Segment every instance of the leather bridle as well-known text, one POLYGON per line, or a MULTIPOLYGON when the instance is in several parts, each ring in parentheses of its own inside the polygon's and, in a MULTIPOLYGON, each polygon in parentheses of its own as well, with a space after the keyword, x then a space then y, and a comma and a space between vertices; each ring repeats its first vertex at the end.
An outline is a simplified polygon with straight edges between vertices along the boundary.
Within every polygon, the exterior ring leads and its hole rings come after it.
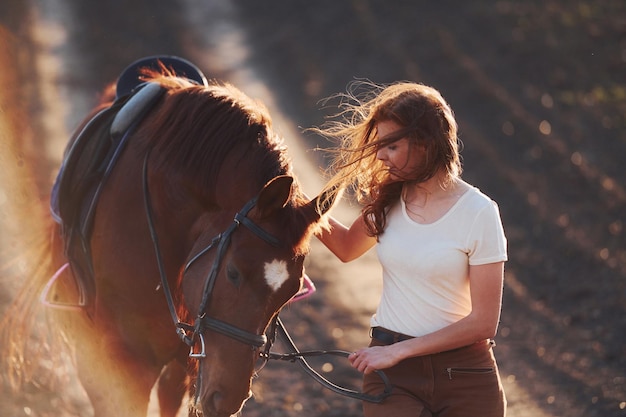
POLYGON ((187 263, 184 268, 183 273, 187 271, 193 263, 210 250, 216 247, 216 257, 205 281, 197 316, 193 324, 182 322, 178 316, 164 266, 158 238, 154 224, 152 207, 147 172, 149 152, 145 156, 143 167, 143 189, 145 210, 150 233, 156 256, 161 282, 167 301, 169 310, 175 325, 177 334, 190 348, 189 358, 206 358, 206 352, 203 331, 210 329, 258 349, 267 343, 267 335, 252 333, 220 320, 208 317, 206 313, 222 260, 228 248, 233 234, 241 224, 246 227, 260 239, 273 246, 280 246, 279 240, 253 222, 247 216, 251 209, 255 206, 257 201, 256 197, 248 201, 239 212, 235 214, 233 221, 226 230, 213 238, 210 244, 195 255, 187 263), (200 353, 193 352, 197 338, 200 345, 200 353))
MULTIPOLYGON (((248 201, 239 212, 235 214, 233 221, 226 230, 212 239, 211 243, 191 258, 184 267, 183 274, 187 271, 193 263, 210 250, 217 247, 216 257, 204 285, 201 301, 194 324, 183 323, 178 316, 164 266, 158 238, 154 224, 152 207, 147 175, 149 151, 144 158, 142 180, 146 216, 156 256, 162 286, 177 333, 183 342, 190 346, 189 357, 201 360, 206 357, 206 345, 202 331, 210 329, 250 346, 254 349, 259 349, 265 345, 265 349, 258 355, 265 363, 270 359, 297 362, 304 370, 318 382, 333 392, 353 398, 376 403, 383 401, 391 393, 392 387, 390 381, 382 371, 375 371, 384 383, 384 391, 376 396, 355 391, 335 385, 310 367, 305 358, 309 356, 329 355, 348 356, 348 352, 335 350, 299 351, 279 318, 276 314, 270 324, 270 340, 266 335, 252 333, 220 320, 206 316, 206 312, 217 277, 220 265, 230 243, 232 235, 241 224, 246 227, 259 238, 275 247, 280 245, 279 240, 250 220, 247 215, 257 202, 256 197, 248 201), (270 350, 277 332, 291 352, 283 354, 272 353, 270 350), (200 346, 200 352, 196 353, 194 349, 197 337, 200 346)), ((199 367, 196 388, 195 399, 197 403, 200 394, 202 382, 202 367, 199 367)))

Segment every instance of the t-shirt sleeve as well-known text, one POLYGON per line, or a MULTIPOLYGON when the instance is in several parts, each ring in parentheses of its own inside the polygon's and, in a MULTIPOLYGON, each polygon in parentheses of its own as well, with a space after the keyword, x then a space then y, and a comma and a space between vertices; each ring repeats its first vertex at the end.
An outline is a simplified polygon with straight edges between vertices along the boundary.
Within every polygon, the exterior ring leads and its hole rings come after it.
POLYGON ((469 233, 467 242, 469 261, 469 265, 481 265, 485 264, 505 261, 508 259, 507 254, 507 243, 498 207, 494 201, 490 201, 490 204, 486 204, 477 214, 469 233))

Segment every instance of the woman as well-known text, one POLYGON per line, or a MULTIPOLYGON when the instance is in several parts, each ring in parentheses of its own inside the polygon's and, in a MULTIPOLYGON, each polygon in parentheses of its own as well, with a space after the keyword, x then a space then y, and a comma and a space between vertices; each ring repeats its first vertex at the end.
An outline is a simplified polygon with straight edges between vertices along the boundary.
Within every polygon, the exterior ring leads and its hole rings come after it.
POLYGON ((364 392, 375 394, 383 390, 382 382, 372 371, 382 369, 394 385, 393 394, 380 404, 364 403, 365 417, 381 416, 498 417, 505 415, 506 403, 492 349, 500 314, 504 268, 507 259, 506 242, 497 205, 476 188, 462 180, 457 127, 452 110, 437 90, 420 84, 403 82, 387 86, 364 85, 372 88, 365 99, 359 100, 355 94, 344 96, 339 117, 315 132, 342 142, 333 167, 336 171, 327 188, 336 191, 351 187, 363 206, 361 213, 349 228, 331 217, 328 229, 319 234, 319 239, 343 262, 353 261, 375 245, 383 270, 383 290, 379 306, 371 321, 371 345, 349 355, 352 366, 364 373, 364 392))

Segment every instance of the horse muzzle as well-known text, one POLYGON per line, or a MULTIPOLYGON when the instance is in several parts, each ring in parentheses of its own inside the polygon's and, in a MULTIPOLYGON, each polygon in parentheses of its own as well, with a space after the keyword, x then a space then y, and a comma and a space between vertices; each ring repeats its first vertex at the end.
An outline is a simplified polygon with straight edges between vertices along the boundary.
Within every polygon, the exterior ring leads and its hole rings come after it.
POLYGON ((245 396, 235 396, 230 392, 217 390, 208 393, 202 396, 199 409, 204 417, 229 417, 238 415, 247 400, 252 396, 252 392, 249 390, 245 396))

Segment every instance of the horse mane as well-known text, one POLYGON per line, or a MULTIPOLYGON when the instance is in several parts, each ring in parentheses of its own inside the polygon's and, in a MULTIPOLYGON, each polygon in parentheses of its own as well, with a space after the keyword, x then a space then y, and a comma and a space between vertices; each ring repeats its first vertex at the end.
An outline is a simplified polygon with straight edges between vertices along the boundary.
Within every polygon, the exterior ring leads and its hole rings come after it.
POLYGON ((177 172, 212 201, 215 201, 218 175, 228 155, 238 153, 242 164, 253 164, 255 175, 249 178, 259 190, 268 181, 276 176, 291 173, 291 167, 284 143, 273 131, 271 117, 263 104, 251 99, 231 84, 214 82, 206 87, 193 84, 177 78, 158 76, 150 80, 167 88, 167 92, 160 106, 150 113, 134 137, 142 143, 140 152, 144 153, 150 149, 152 154, 151 167, 164 172, 177 172))
MULTIPOLYGON (((254 166, 246 179, 256 194, 267 182, 279 175, 293 175, 291 161, 287 154, 287 148, 282 138, 274 132, 271 117, 266 107, 260 102, 252 99, 231 84, 213 81, 207 86, 201 86, 170 75, 151 73, 148 81, 160 83, 167 91, 162 103, 148 115, 135 134, 135 139, 141 144, 139 150, 142 154, 151 153, 150 167, 162 172, 176 172, 189 186, 193 194, 203 196, 208 207, 215 205, 219 191, 218 176, 227 157, 231 156, 230 163, 234 163, 233 172, 237 172, 238 167, 254 166)), ((313 230, 310 226, 318 220, 302 210, 295 210, 307 203, 300 191, 297 179, 294 183, 294 192, 281 219, 288 233, 286 244, 293 245, 299 255, 308 252, 308 241, 313 230)))

